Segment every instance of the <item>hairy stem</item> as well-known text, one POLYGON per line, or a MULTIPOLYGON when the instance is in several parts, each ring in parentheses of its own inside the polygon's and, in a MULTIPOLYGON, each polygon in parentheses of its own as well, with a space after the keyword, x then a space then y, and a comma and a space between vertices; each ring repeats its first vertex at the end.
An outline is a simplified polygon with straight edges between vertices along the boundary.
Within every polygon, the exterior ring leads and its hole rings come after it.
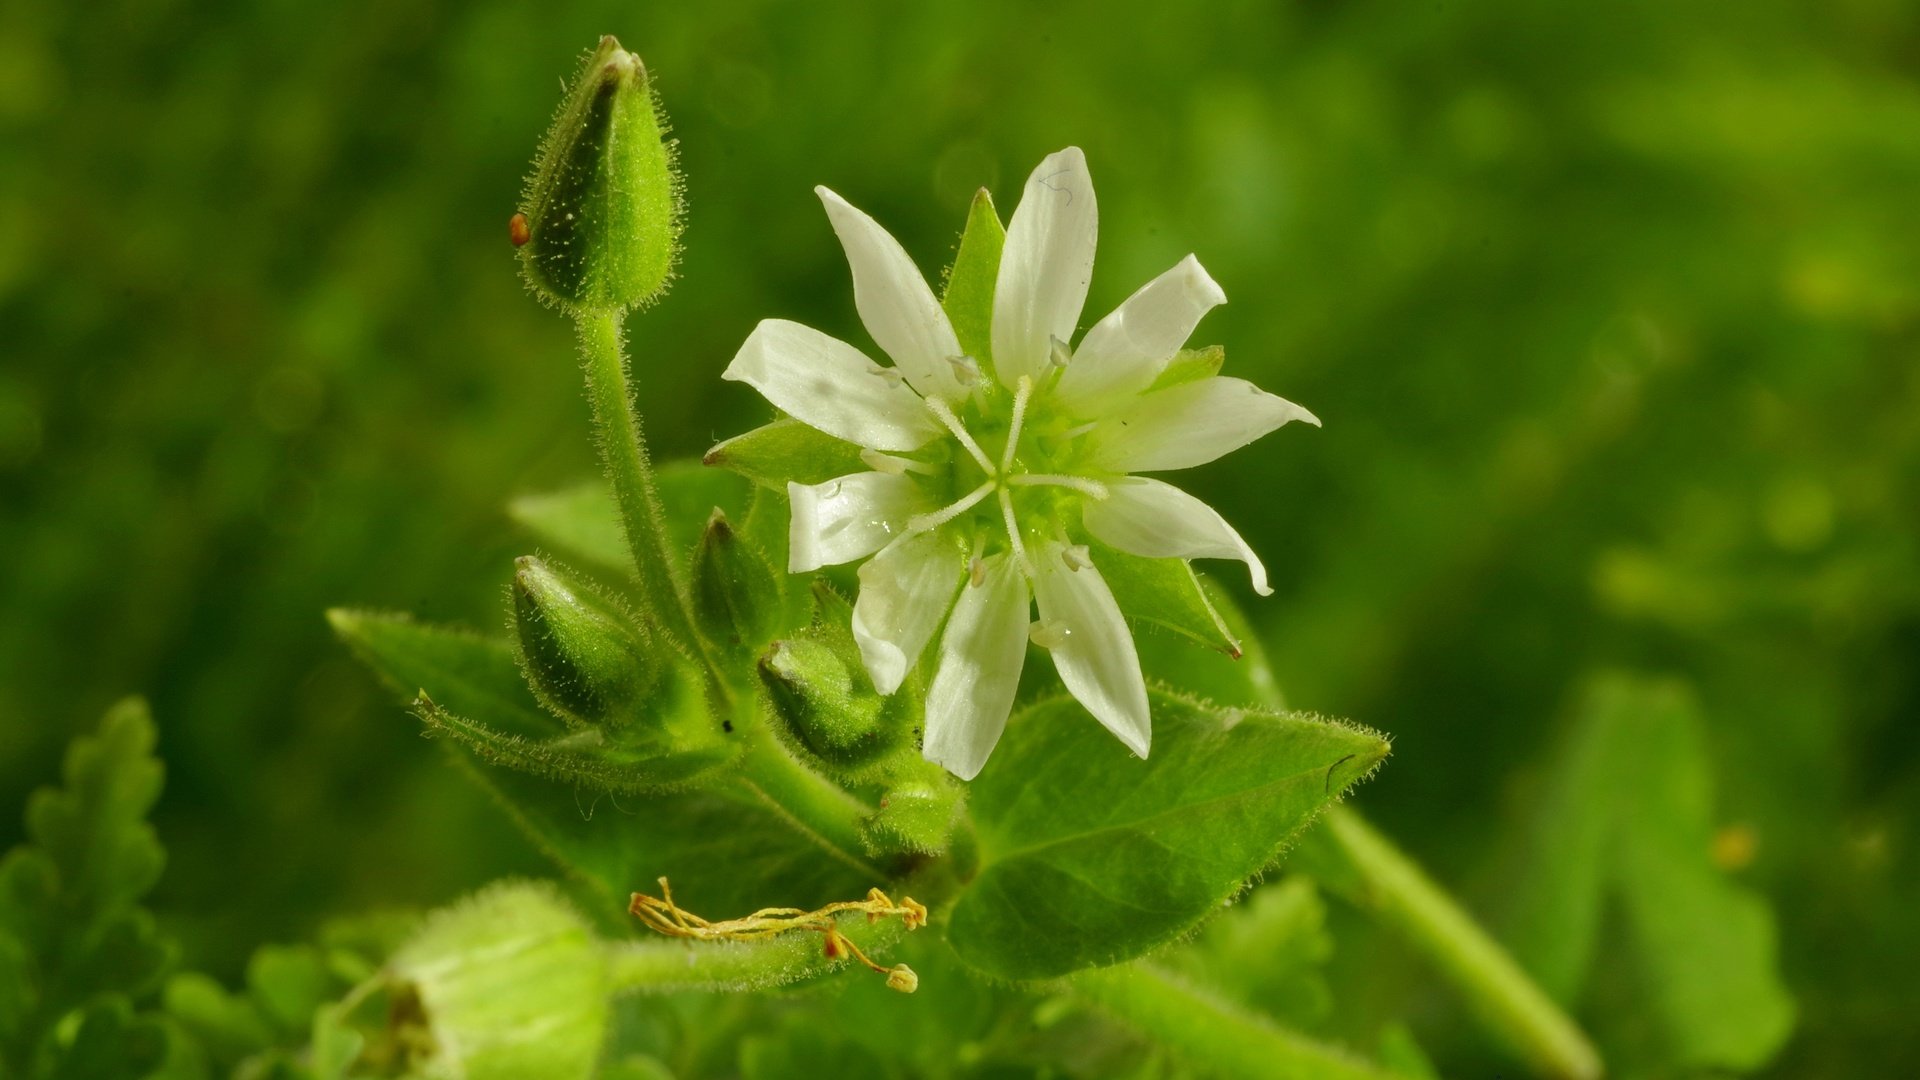
POLYGON ((870 878, 875 886, 887 881, 886 873, 867 859, 860 835, 860 821, 871 810, 839 786, 799 762, 761 725, 755 725, 749 734, 737 782, 752 795, 773 806, 796 829, 817 843, 826 854, 870 878))
MULTIPOLYGON (((672 940, 660 937, 605 945, 609 988, 616 993, 659 993, 685 991, 739 992, 764 989, 816 977, 855 963, 844 954, 834 959, 825 954, 823 934, 798 930, 765 940, 697 942, 672 940)), ((838 918, 839 931, 869 953, 887 950, 903 938, 905 929, 896 918, 871 922, 856 913, 838 918)), ((859 967, 847 977, 868 977, 872 974, 859 967)))
POLYGON ((669 539, 638 412, 634 402, 624 350, 621 314, 583 314, 579 320, 579 339, 599 448, 608 473, 642 595, 663 631, 689 651, 702 653, 703 644, 693 628, 691 599, 680 562, 669 539))
POLYGON ((1392 1075, 1337 1048, 1282 1027, 1265 1018, 1214 997, 1146 962, 1095 970, 1075 974, 1068 983, 1073 992, 1113 1016, 1118 1021, 1197 1066, 1220 1075, 1281 1080, 1384 1080, 1392 1075))
POLYGON ((1603 1074, 1602 1062, 1586 1035, 1519 966, 1516 961, 1409 858, 1353 810, 1335 806, 1321 825, 1331 843, 1317 848, 1316 860, 1338 860, 1334 866, 1315 866, 1313 870, 1327 884, 1405 935, 1451 980, 1490 1027, 1542 1074, 1566 1080, 1592 1080, 1603 1074))

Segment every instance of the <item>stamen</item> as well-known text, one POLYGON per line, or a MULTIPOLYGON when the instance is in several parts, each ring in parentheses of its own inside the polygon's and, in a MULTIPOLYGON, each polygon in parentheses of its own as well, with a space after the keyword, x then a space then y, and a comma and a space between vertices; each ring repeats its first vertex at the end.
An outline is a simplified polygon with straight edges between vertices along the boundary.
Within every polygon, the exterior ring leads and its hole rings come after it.
POLYGON ((1058 486, 1074 489, 1097 500, 1106 500, 1111 493, 1106 485, 1098 481, 1086 478, 1055 474, 1021 474, 1007 478, 1007 483, 1016 486, 1058 486))
POLYGON ((1069 441, 1091 432, 1098 426, 1098 421, 1083 424, 1070 429, 1058 436, 1062 442, 1069 441))
POLYGON ((970 388, 977 386, 983 381, 983 372, 977 360, 969 355, 957 355, 946 358, 953 369, 956 379, 962 386, 970 388))
POLYGON ((859 455, 864 464, 874 471, 890 475, 901 475, 907 472, 912 472, 924 475, 934 475, 935 469, 928 464, 864 448, 859 455))
POLYGON ((904 379, 904 374, 895 368, 877 365, 869 370, 870 374, 880 377, 891 385, 899 385, 904 379))
POLYGON ((907 524, 907 534, 917 534, 939 527, 968 510, 994 492, 997 484, 990 479, 952 504, 940 510, 912 517, 907 524))
POLYGON ((985 569, 983 556, 986 542, 985 532, 976 533, 972 554, 969 562, 968 577, 970 587, 977 588, 984 584, 985 576, 985 569))
POLYGON ((1025 575, 1030 579, 1035 575, 1021 538, 1009 488, 1001 487, 998 491, 999 502, 1002 510, 1004 523, 1007 530, 1011 547, 1017 562, 1025 575))
POLYGON ((1015 456, 1024 421, 1024 415, 1032 394, 1033 384, 1030 376, 1022 375, 1018 380, 1010 427, 1001 465, 1002 472, 1010 469, 1015 456))
POLYGON ((1066 545, 1061 552, 1061 557, 1063 562, 1072 573, 1092 566, 1089 549, 1086 545, 1066 545))
POLYGON ((1071 636, 1071 629, 1063 622, 1052 620, 1042 620, 1030 624, 1029 637, 1034 645, 1051 650, 1066 644, 1071 636))
POLYGON ((1050 353, 1049 360, 1052 365, 1059 368, 1064 368, 1070 363, 1072 353, 1067 343, 1058 337, 1050 335, 1050 353))
POLYGON ((997 474, 991 461, 945 402, 935 396, 924 399, 930 409, 942 422, 987 474, 990 478, 997 474))

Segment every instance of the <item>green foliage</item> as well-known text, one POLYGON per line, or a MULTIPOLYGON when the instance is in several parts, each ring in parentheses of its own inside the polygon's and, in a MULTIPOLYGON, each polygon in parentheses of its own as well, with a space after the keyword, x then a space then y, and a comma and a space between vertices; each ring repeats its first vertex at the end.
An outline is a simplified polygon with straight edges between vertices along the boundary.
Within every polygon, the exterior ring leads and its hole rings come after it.
POLYGON ((1160 693, 1154 697, 1155 739, 1152 756, 1137 763, 1071 700, 1053 700, 1028 709, 1011 722, 990 769, 972 787, 971 809, 979 831, 981 870, 952 911, 950 936, 962 960, 988 974, 1009 979, 1043 979, 1138 956, 1189 931, 1273 860, 1319 811, 1377 766, 1389 752, 1386 741, 1371 733, 1303 717, 1212 709, 1160 693))
POLYGON ((0 1072, 10 1076, 64 1078, 134 1076, 162 1069, 169 1056, 170 1036, 165 1020, 144 1009, 174 958, 174 949, 139 903, 160 877, 165 855, 146 817, 162 788, 163 768, 153 755, 156 733, 144 702, 130 698, 109 709, 96 735, 76 740, 66 756, 62 788, 41 788, 30 800, 26 816, 27 842, 0 859, 0 1072))
POLYGON ((1200 930, 1191 947, 1172 954, 1165 963, 1168 967, 1189 974, 1246 1007, 1298 1028, 1310 1030, 1328 1019, 1333 1003, 1322 969, 1333 952, 1333 940, 1325 925, 1326 908, 1311 880, 1294 875, 1276 883, 1259 886, 1200 930))
POLYGON ((1793 1026, 1795 1007, 1778 974, 1777 933, 1771 907, 1712 863, 1716 844, 1713 767, 1697 702, 1684 684, 1624 675, 1597 678, 1583 697, 1576 725, 1533 822, 1532 856, 1519 888, 1513 935, 1516 949, 1563 1000, 1575 1001, 1594 980, 1609 897, 1617 903, 1620 935, 1633 960, 1631 986, 1659 1028, 1650 1044, 1629 1048, 1663 1067, 1753 1069, 1771 1058, 1793 1026))
POLYGON ((813 484, 868 469, 860 457, 859 447, 828 435, 791 418, 782 418, 721 442, 708 451, 701 460, 707 465, 733 472, 756 483, 783 492, 787 483, 813 484))
POLYGON ((965 352, 991 371, 991 315, 1005 233, 989 192, 984 187, 973 195, 959 247, 947 277, 942 297, 942 305, 952 323, 957 338, 965 352))
POLYGON ((644 721, 651 710, 647 701, 657 685, 672 651, 654 645, 650 633, 614 600, 560 567, 552 567, 532 555, 519 558, 511 589, 516 647, 526 681, 550 712, 576 728, 622 731, 644 721))
MULTIPOLYGON (((1143 623, 1169 630, 1190 642, 1239 658, 1240 646, 1213 605, 1188 561, 1176 559, 1149 559, 1123 553, 1091 537, 1088 541, 1093 557, 1122 611, 1136 624, 1143 623)), ((1183 678, 1178 685, 1188 685, 1183 678)))
POLYGON ((390 961, 391 971, 419 1001, 424 1059, 413 1063, 423 1076, 491 1080, 515 1080, 536 1075, 561 1080, 592 1077, 596 1069, 608 1019, 606 971, 594 934, 573 910, 550 889, 535 883, 499 883, 432 917, 390 961))
POLYGON ((508 515, 537 538, 603 571, 626 573, 630 558, 617 514, 604 479, 593 479, 553 492, 523 496, 510 501, 508 515))

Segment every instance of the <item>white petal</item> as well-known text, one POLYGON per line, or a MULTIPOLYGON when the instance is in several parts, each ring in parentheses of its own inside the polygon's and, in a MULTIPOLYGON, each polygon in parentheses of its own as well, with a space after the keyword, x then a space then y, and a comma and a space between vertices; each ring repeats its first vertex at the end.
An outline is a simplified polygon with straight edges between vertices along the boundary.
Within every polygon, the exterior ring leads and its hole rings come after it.
POLYGON ((946 614, 965 569, 963 554, 936 531, 927 531, 898 539, 859 568, 860 586, 852 617, 852 632, 874 685, 881 694, 890 695, 898 689, 946 614))
POLYGON ((911 385, 923 395, 954 399, 965 394, 955 375, 951 359, 963 353, 946 314, 917 266, 896 239, 873 219, 825 187, 815 187, 851 265, 857 311, 873 339, 892 360, 911 385))
POLYGON ((1022 374, 1037 377, 1049 361, 1052 339, 1071 342, 1088 291, 1097 240, 1097 204, 1084 156, 1076 146, 1049 155, 1031 174, 1008 227, 997 279, 991 335, 994 365, 1001 382, 1012 389, 1022 374))
POLYGON ((1122 551, 1147 558, 1217 558, 1242 560, 1248 566, 1254 590, 1264 597, 1272 594, 1262 562, 1237 532, 1205 502, 1167 483, 1143 477, 1129 477, 1108 483, 1109 497, 1103 500, 1086 499, 1083 504, 1083 522, 1087 530, 1102 541, 1122 551))
POLYGON ((1042 624, 1065 636, 1049 650, 1064 684, 1077 700, 1136 754, 1146 758, 1150 744, 1150 716, 1143 674, 1129 627, 1103 578, 1092 564, 1072 570, 1063 559, 1064 545, 1051 541, 1036 553, 1035 595, 1042 624))
POLYGON ((769 319, 758 324, 723 374, 723 378, 752 385, 771 403, 805 423, 828 434, 876 451, 914 450, 943 432, 943 428, 911 388, 852 346, 796 322, 769 319))
POLYGON ((1028 645, 1029 599, 1026 582, 1011 556, 1004 553, 987 559, 980 585, 963 588, 941 641, 939 666, 927 695, 923 756, 966 781, 976 777, 1003 732, 1013 704, 1028 645))
POLYGON ((901 532, 910 517, 928 507, 918 487, 905 476, 872 472, 853 474, 814 485, 788 484, 791 507, 789 572, 802 573, 864 557, 880 549, 901 532))
POLYGON ((1245 380, 1215 376, 1146 393, 1103 419, 1091 438, 1097 441, 1091 458, 1097 466, 1119 472, 1175 470, 1204 464, 1249 443, 1296 419, 1320 425, 1306 409, 1263 391, 1245 380))
POLYGON ((1057 393, 1067 407, 1089 416, 1114 399, 1144 391, 1159 376, 1207 312, 1226 301, 1225 293, 1191 254, 1175 266, 1141 288, 1087 333, 1057 385, 1057 393))

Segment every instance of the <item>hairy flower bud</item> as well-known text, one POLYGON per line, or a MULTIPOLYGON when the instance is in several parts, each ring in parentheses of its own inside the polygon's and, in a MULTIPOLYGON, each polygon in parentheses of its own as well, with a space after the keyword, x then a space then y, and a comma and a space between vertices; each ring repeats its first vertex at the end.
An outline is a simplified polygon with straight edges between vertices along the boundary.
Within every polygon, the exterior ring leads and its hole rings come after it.
POLYGON ((533 1076, 584 1079, 593 1075, 609 1017, 604 963, 591 931, 577 913, 548 886, 517 882, 497 885, 430 917, 418 934, 390 962, 395 998, 391 1013, 397 1043, 409 1048, 409 1076, 504 1080, 533 1076))
POLYGON ((759 663, 759 672, 775 710, 798 741, 821 758, 840 764, 851 764, 868 759, 891 744, 883 720, 884 702, 857 667, 828 643, 806 636, 775 642, 759 663))
POLYGON ((671 142, 664 139, 665 123, 643 62, 608 35, 588 59, 543 142, 512 230, 527 282, 538 295, 573 313, 616 313, 653 300, 667 286, 676 256, 680 221, 680 185, 671 142))
POLYGON ((534 556, 518 558, 512 591, 516 636, 522 665, 530 686, 546 707, 573 726, 619 728, 630 725, 660 680, 662 661, 644 630, 589 585, 572 579, 534 556))
POLYGON ((722 512, 715 509, 694 555, 692 576, 696 613, 707 638, 732 653, 751 656, 774 637, 783 603, 783 579, 761 552, 732 528, 722 512))

